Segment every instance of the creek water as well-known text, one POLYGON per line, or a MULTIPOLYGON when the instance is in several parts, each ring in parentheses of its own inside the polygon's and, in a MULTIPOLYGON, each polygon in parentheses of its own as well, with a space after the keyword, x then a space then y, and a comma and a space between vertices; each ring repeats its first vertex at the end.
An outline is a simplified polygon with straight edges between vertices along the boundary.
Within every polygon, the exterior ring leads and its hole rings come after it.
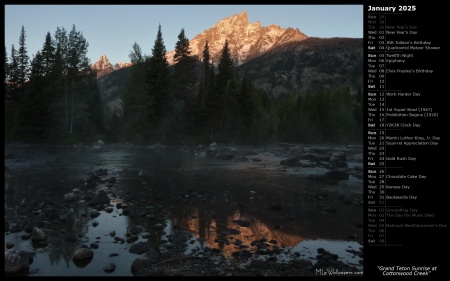
MULTIPOLYGON (((339 260, 362 270, 361 257, 353 253, 362 249, 359 237, 363 235, 361 226, 363 219, 362 197, 363 185, 362 180, 352 176, 336 184, 330 184, 308 180, 306 175, 322 173, 324 168, 281 167, 280 160, 288 157, 283 149, 277 147, 237 148, 229 150, 235 158, 227 160, 205 156, 205 150, 200 148, 132 147, 116 146, 94 147, 7 147, 5 153, 5 242, 14 242, 14 248, 33 252, 35 256, 26 275, 39 276, 132 276, 131 265, 139 255, 128 252, 135 243, 149 241, 161 250, 180 246, 174 242, 174 229, 182 229, 187 235, 181 249, 185 255, 203 255, 205 247, 220 250, 221 254, 233 259, 233 252, 245 249, 253 252, 257 250, 255 244, 263 239, 267 248, 280 250, 276 258, 279 263, 295 258, 304 258, 316 263, 317 249, 321 248, 339 256, 339 260), (101 177, 107 179, 115 176, 116 182, 108 187, 102 184, 111 199, 112 212, 108 212, 103 208, 99 209, 100 215, 92 219, 89 214, 96 206, 89 206, 83 196, 89 189, 94 190, 99 187, 84 187, 85 179, 97 169, 106 169, 108 174, 101 177), (45 243, 35 243, 23 237, 26 231, 10 230, 38 220, 48 238, 45 243), (83 244, 94 249, 94 257, 87 263, 74 262, 72 258, 74 250, 83 244), (132 230, 138 228, 139 232, 135 241, 126 241, 132 230), (110 263, 116 263, 116 269, 110 273, 104 272, 103 267, 110 263), (76 198, 69 203, 64 200, 66 193, 74 193, 76 198), (124 214, 124 208, 117 208, 117 203, 126 204, 128 212, 124 214), (57 215, 48 216, 49 209, 57 215), (110 231, 115 231, 115 237, 110 236, 110 231), (70 219, 60 220, 61 215, 70 219), (122 241, 114 239, 121 236, 122 241)), ((349 167, 359 164, 349 162, 349 167)), ((269 257, 261 254, 260 259, 269 257)))

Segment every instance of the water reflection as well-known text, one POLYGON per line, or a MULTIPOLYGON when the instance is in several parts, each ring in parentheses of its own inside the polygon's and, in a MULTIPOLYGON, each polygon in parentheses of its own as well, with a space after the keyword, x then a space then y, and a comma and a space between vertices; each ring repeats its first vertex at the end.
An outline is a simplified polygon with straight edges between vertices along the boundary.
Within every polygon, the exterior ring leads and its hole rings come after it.
POLYGON ((293 247, 305 239, 302 236, 285 232, 285 231, 271 227, 263 222, 248 216, 242 216, 239 210, 236 210, 233 215, 228 216, 227 220, 223 224, 215 219, 210 219, 208 223, 201 223, 198 215, 199 212, 197 208, 194 215, 187 219, 188 228, 192 236, 203 243, 204 242, 208 247, 213 248, 220 249, 224 255, 229 257, 234 252, 244 249, 255 251, 255 241, 271 241, 272 245, 268 245, 268 249, 272 249, 275 244, 281 245, 287 247, 293 247))
POLYGON ((347 182, 343 185, 331 186, 308 181, 294 172, 282 174, 275 168, 267 172, 268 167, 278 167, 279 160, 271 158, 277 153, 265 154, 262 163, 245 163, 219 160, 206 157, 196 157, 193 152, 185 149, 156 149, 142 148, 94 150, 86 149, 32 149, 24 148, 15 151, 17 158, 5 160, 5 217, 11 218, 5 224, 9 230, 12 224, 35 221, 42 224, 49 238, 45 246, 37 247, 28 240, 21 240, 22 232, 5 234, 5 241, 14 241, 16 248, 36 252, 35 260, 30 269, 36 271, 35 275, 104 275, 129 276, 132 262, 137 256, 128 252, 132 244, 148 240, 155 244, 164 240, 170 246, 174 228, 186 229, 190 234, 185 253, 191 254, 207 247, 220 250, 223 255, 232 258, 233 253, 244 249, 251 252, 280 250, 278 257, 280 261, 292 258, 292 253, 297 252, 303 257, 313 259, 317 254, 317 248, 321 247, 356 265, 359 257, 351 256, 345 249, 359 249, 359 244, 346 238, 350 233, 362 237, 362 229, 355 226, 362 221, 362 206, 354 203, 362 196, 362 182, 347 182), (69 204, 62 203, 65 194, 80 186, 80 182, 99 167, 108 169, 108 177, 117 177, 117 183, 108 190, 114 211, 110 213, 104 211, 94 220, 88 214, 94 209, 79 198, 69 204), (82 244, 90 245, 92 243, 98 244, 93 260, 81 265, 73 264, 72 255, 74 250, 82 244), (140 236, 134 243, 120 243, 108 234, 114 229, 116 235, 126 239, 132 228, 137 226, 149 234, 147 239, 140 236), (66 215, 64 222, 56 223, 44 215, 54 207, 58 216, 66 215), (105 273, 101 268, 111 261, 117 261, 117 269, 112 273, 105 273), (124 209, 115 207, 117 203, 127 204, 128 215, 124 215, 124 209), (165 227, 161 230, 154 228, 159 222, 165 227), (93 226, 93 220, 99 222, 98 226, 93 226))

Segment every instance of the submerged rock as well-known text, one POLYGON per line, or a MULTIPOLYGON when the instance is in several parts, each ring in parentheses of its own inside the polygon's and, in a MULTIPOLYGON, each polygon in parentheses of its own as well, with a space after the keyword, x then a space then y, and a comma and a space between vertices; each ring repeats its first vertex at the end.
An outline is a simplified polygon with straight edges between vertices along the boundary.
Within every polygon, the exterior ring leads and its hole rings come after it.
POLYGON ((17 250, 7 250, 9 251, 5 251, 5 273, 16 273, 26 271, 28 270, 29 266, 33 261, 33 254, 30 252, 23 251, 17 250))
POLYGON ((73 259, 78 260, 83 260, 90 259, 93 257, 94 253, 91 249, 87 248, 79 248, 75 250, 73 254, 73 259))
POLYGON ((129 252, 135 254, 143 254, 149 249, 150 245, 148 242, 138 242, 130 247, 129 252))
POLYGON ((104 190, 100 190, 99 192, 95 193, 94 197, 89 201, 88 205, 91 206, 98 205, 109 204, 111 200, 107 194, 104 190))
POLYGON ((139 275, 139 273, 147 268, 151 268, 152 264, 150 259, 144 256, 141 256, 134 260, 131 267, 131 272, 135 275, 139 275))
POLYGON ((116 268, 116 264, 114 263, 109 263, 109 264, 103 267, 103 270, 108 273, 109 273, 113 272, 116 268))
POLYGON ((31 237, 32 241, 40 242, 43 241, 47 240, 47 236, 40 228, 36 227, 34 227, 32 232, 31 237))

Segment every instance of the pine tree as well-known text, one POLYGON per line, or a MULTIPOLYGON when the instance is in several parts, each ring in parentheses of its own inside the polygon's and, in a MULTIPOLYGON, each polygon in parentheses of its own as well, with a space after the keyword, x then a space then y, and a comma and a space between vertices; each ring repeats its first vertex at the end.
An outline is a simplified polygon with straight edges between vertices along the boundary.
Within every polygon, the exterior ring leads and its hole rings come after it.
POLYGON ((45 76, 46 72, 46 68, 44 64, 44 60, 45 60, 44 56, 42 55, 40 51, 38 51, 35 56, 32 60, 31 63, 31 67, 30 80, 41 79, 45 76))
POLYGON ((74 126, 83 127, 82 121, 88 119, 85 115, 83 108, 87 106, 87 99, 85 90, 77 93, 76 89, 86 89, 78 87, 82 84, 78 84, 78 82, 89 74, 89 59, 87 56, 87 49, 89 45, 81 32, 77 31, 74 24, 68 36, 68 56, 67 60, 68 64, 68 72, 69 83, 71 83, 70 90, 71 97, 70 104, 70 119, 69 134, 73 134, 74 122, 74 118, 80 122, 74 126), (83 92, 85 95, 80 96, 83 92))
POLYGON ((65 78, 65 63, 62 56, 60 47, 57 47, 54 54, 53 59, 53 63, 51 67, 49 75, 53 78, 53 81, 60 80, 64 80, 65 78))
POLYGON ((6 90, 6 83, 9 78, 9 66, 7 50, 6 46, 5 45, 4 60, 4 69, 5 73, 4 78, 5 92, 6 90))
POLYGON ((50 32, 47 32, 47 35, 46 35, 44 44, 42 48, 41 53, 43 58, 43 62, 46 76, 49 76, 54 63, 55 57, 55 48, 53 44, 50 32))
POLYGON ((20 79, 19 80, 19 85, 23 85, 26 81, 28 78, 30 70, 29 61, 29 57, 27 53, 27 50, 25 42, 26 38, 26 34, 25 31, 24 26, 22 26, 21 33, 19 40, 19 49, 17 54, 20 79))
POLYGON ((69 48, 68 53, 68 68, 69 72, 68 73, 70 78, 76 77, 79 73, 84 71, 89 70, 89 66, 90 62, 88 56, 87 58, 87 53, 89 44, 88 43, 81 32, 77 31, 75 25, 73 25, 72 29, 69 34, 69 38, 68 45, 69 48))
POLYGON ((175 48, 174 61, 174 70, 172 78, 171 85, 175 95, 176 100, 174 105, 173 116, 175 120, 173 129, 179 134, 185 135, 191 133, 194 126, 194 117, 196 113, 196 83, 197 83, 195 75, 196 60, 191 55, 189 41, 185 36, 185 32, 183 28, 179 33, 175 48))
POLYGON ((202 68, 201 79, 199 88, 198 103, 202 112, 205 108, 208 95, 208 92, 210 92, 212 88, 213 76, 214 72, 213 65, 211 65, 211 57, 210 57, 208 41, 206 39, 205 45, 203 51, 202 68))
POLYGON ((189 57, 191 53, 189 42, 189 40, 185 37, 185 33, 184 28, 182 28, 178 36, 178 41, 176 42, 174 58, 174 61, 177 65, 180 61, 184 61, 189 58, 189 57))
POLYGON ((193 95, 195 83, 195 76, 194 71, 195 65, 195 61, 191 55, 189 40, 185 36, 185 32, 183 28, 178 36, 178 40, 176 43, 175 49, 174 60, 175 64, 173 77, 177 84, 176 97, 179 99, 187 100, 192 102, 194 95, 193 95))
POLYGON ((19 87, 20 83, 20 71, 17 52, 15 49, 14 44, 13 44, 11 48, 10 62, 9 67, 9 76, 8 87, 11 94, 15 94, 13 92, 19 87))
POLYGON ((15 141, 19 140, 20 136, 20 129, 19 131, 20 122, 21 96, 18 91, 20 84, 20 70, 19 68, 17 52, 13 43, 11 49, 9 68, 9 73, 6 86, 5 99, 5 139, 15 141))
POLYGON ((62 67, 62 71, 66 70, 68 66, 67 65, 68 56, 69 44, 68 39, 67 32, 64 27, 61 28, 57 27, 57 28, 54 35, 54 44, 56 47, 56 52, 59 56, 54 59, 60 61, 62 67))
POLYGON ((5 106, 5 141, 10 140, 11 138, 11 134, 14 130, 15 112, 18 110, 15 110, 15 103, 11 100, 11 96, 10 77, 10 65, 6 45, 5 46, 5 56, 4 60, 5 62, 4 69, 5 73, 4 78, 4 88, 5 96, 4 94, 5 106))
POLYGON ((228 45, 228 41, 225 40, 218 66, 218 73, 215 80, 215 92, 210 98, 212 105, 211 111, 218 107, 221 109, 215 114, 215 128, 214 133, 220 141, 229 142, 234 138, 235 130, 232 125, 236 119, 237 110, 235 81, 234 80, 234 65, 228 45))
POLYGON ((69 115, 68 94, 69 90, 68 68, 68 62, 67 64, 69 45, 67 32, 64 27, 57 27, 54 36, 53 44, 56 48, 53 66, 51 70, 51 76, 55 84, 54 86, 55 92, 55 101, 53 105, 53 121, 55 129, 53 133, 55 138, 64 136, 64 135, 69 133, 69 115), (64 116, 62 119, 60 115, 64 116))
POLYGON ((213 120, 215 112, 218 108, 214 109, 213 96, 214 76, 215 78, 214 66, 209 52, 209 48, 208 41, 206 41, 204 47, 202 54, 203 54, 200 81, 198 89, 197 104, 197 114, 195 123, 200 132, 207 135, 213 131, 213 120))
POLYGON ((50 102, 45 94, 45 74, 44 59, 39 50, 31 61, 31 70, 29 78, 29 83, 26 85, 24 94, 21 100, 20 129, 20 136, 28 142, 33 141, 42 141, 46 138, 48 123, 48 103, 50 102))
MULTIPOLYGON (((149 67, 147 75, 147 81, 149 88, 148 94, 150 99, 150 113, 151 121, 155 126, 160 127, 162 119, 170 109, 171 104, 170 103, 169 91, 170 81, 170 75, 168 67, 168 62, 166 56, 166 50, 162 36, 161 25, 159 25, 156 39, 152 51, 152 55, 149 61, 149 67)), ((165 136, 165 130, 167 129, 165 125, 163 125, 162 132, 162 136, 165 136)))
POLYGON ((233 80, 234 76, 234 65, 233 61, 231 57, 230 50, 228 44, 228 40, 226 39, 222 50, 221 55, 218 66, 218 72, 216 82, 217 86, 223 91, 230 91, 229 83, 233 80))
POLYGON ((135 42, 132 47, 132 50, 129 55, 130 60, 133 65, 136 65, 145 61, 145 55, 143 55, 142 51, 139 45, 135 42))

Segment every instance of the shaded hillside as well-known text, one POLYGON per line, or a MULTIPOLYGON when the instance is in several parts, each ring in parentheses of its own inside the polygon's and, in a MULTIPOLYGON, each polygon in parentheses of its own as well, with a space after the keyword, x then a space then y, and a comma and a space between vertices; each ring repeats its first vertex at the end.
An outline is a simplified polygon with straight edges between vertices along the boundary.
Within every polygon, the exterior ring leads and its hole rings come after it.
MULTIPOLYGON (((130 66, 107 72, 103 72, 103 75, 98 75, 98 84, 100 92, 102 99, 109 109, 111 113, 116 110, 120 111, 122 107, 121 95, 132 72, 134 66, 130 66)), ((196 79, 200 79, 201 71, 201 61, 197 58, 194 71, 196 79)), ((171 72, 173 72, 173 65, 168 67, 171 72)))
POLYGON ((357 89, 362 86, 363 72, 363 39, 343 38, 333 38, 329 39, 315 38, 309 38, 299 42, 289 42, 268 51, 262 55, 247 62, 241 65, 236 68, 238 74, 243 75, 255 82, 258 86, 264 89, 273 96, 277 96, 284 92, 292 91, 300 94, 304 94, 309 90, 313 92, 323 89, 333 89, 342 86, 349 86, 352 94, 356 93, 357 89))
MULTIPOLYGON (((235 68, 237 76, 245 76, 274 97, 278 96, 283 93, 291 92, 302 95, 308 91, 315 93, 321 90, 328 90, 332 91, 343 86, 349 86, 351 94, 355 94, 362 87, 363 71, 363 39, 345 38, 333 38, 329 39, 315 38, 309 38, 302 41, 290 42, 274 48, 259 56, 235 68)), ((113 71, 100 77, 98 81, 101 95, 112 112, 117 108, 121 108, 120 94, 125 86, 133 66, 113 71)), ((198 58, 195 70, 196 76, 200 78, 201 62, 198 58)), ((169 68, 173 71, 173 65, 169 68)))
POLYGON ((111 72, 102 76, 98 80, 98 84, 101 96, 104 103, 108 105, 112 112, 116 109, 121 109, 121 104, 120 95, 123 90, 130 75, 132 66, 130 67, 122 68, 111 72))

